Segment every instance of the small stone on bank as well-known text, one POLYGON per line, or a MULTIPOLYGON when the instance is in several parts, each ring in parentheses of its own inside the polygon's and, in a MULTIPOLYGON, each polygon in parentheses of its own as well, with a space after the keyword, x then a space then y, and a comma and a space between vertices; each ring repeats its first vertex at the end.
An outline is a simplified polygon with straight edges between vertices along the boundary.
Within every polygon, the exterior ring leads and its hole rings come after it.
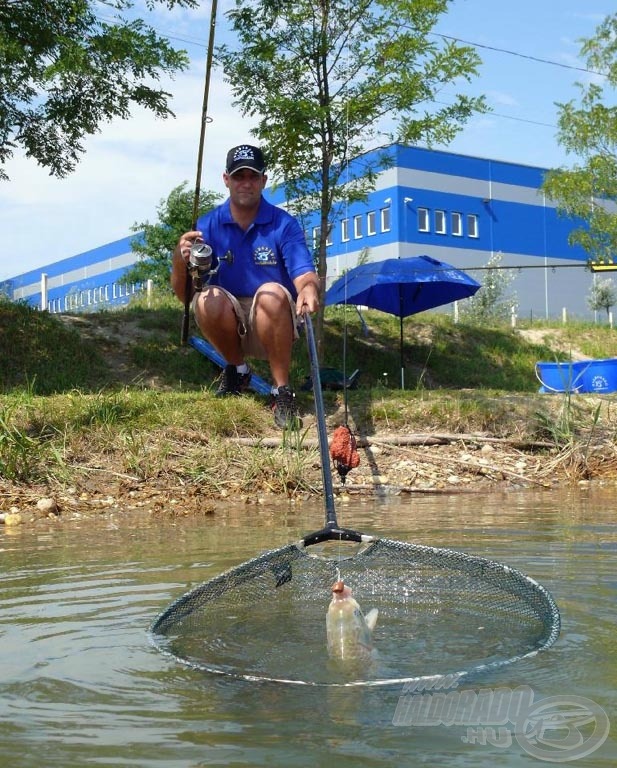
POLYGON ((39 513, 43 516, 60 516, 60 511, 57 502, 52 498, 47 497, 43 497, 38 500, 36 506, 39 513))
POLYGON ((7 527, 16 526, 22 524, 22 518, 20 513, 17 512, 1 513, 0 516, 0 522, 4 524, 7 527))

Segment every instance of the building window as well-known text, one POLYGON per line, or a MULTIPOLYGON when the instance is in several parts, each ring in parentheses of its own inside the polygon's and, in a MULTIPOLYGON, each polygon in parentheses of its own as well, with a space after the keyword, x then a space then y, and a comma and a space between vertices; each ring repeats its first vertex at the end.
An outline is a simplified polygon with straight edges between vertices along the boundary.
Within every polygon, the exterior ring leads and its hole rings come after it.
POLYGON ((362 237, 362 215, 357 215, 353 217, 353 223, 354 239, 358 239, 362 237))
POLYGON ((318 249, 319 245, 320 237, 320 227, 314 227, 312 231, 312 246, 314 250, 318 249))
POLYGON ((329 223, 326 239, 326 246, 331 246, 333 245, 332 234, 333 226, 329 223))
POLYGON ((422 232, 430 232, 429 209, 420 207, 417 209, 418 223, 418 230, 422 232))
POLYGON ((473 214, 467 214, 467 233, 470 238, 479 238, 478 227, 478 219, 477 215, 473 214))
POLYGON ((462 236, 462 217, 461 213, 457 212, 452 212, 451 217, 451 231, 452 235, 457 236, 462 236))
POLYGON ((346 242, 350 240, 349 233, 349 218, 345 218, 341 220, 341 238, 342 242, 346 242))
POLYGON ((441 210, 435 210, 435 232, 439 234, 446 234, 446 216, 445 211, 441 210))
POLYGON ((390 208, 388 207, 380 210, 381 228, 381 232, 389 232, 391 227, 390 222, 390 208))
POLYGON ((367 234, 370 236, 376 234, 376 216, 375 211, 369 211, 367 214, 367 234))

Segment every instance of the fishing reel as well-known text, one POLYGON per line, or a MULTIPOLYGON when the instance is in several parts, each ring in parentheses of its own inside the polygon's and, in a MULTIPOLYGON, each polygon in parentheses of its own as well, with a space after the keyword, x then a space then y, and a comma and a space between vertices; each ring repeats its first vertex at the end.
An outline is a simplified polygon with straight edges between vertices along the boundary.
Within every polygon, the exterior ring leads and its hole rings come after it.
POLYGON ((210 278, 217 273, 222 262, 233 263, 233 255, 229 250, 223 257, 214 259, 212 247, 202 241, 192 243, 188 262, 187 269, 192 278, 194 287, 196 291, 201 291, 210 278))

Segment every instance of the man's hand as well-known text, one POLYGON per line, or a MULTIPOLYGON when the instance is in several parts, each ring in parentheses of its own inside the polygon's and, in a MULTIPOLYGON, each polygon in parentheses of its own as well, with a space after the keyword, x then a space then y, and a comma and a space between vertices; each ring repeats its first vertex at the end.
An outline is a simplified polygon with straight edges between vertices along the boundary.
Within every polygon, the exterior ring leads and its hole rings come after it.
POLYGON ((319 286, 316 274, 312 272, 300 276, 293 281, 296 288, 298 295, 296 303, 296 310, 299 315, 306 313, 315 313, 319 308, 319 286))
POLYGON ((180 237, 176 250, 180 255, 185 264, 188 264, 192 245, 197 241, 202 240, 202 232, 198 231, 189 231, 180 237))

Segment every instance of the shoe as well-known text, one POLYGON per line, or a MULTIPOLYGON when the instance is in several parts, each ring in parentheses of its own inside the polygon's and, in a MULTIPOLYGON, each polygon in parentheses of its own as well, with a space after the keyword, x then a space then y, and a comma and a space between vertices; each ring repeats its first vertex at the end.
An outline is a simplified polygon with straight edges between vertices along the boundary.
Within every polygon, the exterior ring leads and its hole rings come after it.
POLYGON ((295 393, 286 385, 278 387, 277 393, 272 395, 272 401, 271 406, 274 416, 275 424, 282 429, 287 429, 298 430, 302 428, 302 421, 297 414, 295 403, 295 393))
POLYGON ((243 374, 238 373, 235 365, 227 365, 224 369, 221 375, 218 388, 215 394, 216 397, 223 397, 233 395, 240 395, 248 389, 251 378, 251 370, 247 373, 243 374))

